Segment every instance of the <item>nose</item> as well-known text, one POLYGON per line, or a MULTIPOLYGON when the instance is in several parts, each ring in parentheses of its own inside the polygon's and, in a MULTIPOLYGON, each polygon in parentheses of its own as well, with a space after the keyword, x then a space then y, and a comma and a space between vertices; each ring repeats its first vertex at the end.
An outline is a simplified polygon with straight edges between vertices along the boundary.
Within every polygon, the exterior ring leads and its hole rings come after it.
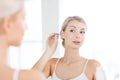
POLYGON ((75 36, 77 37, 75 38, 80 38, 80 33, 77 32, 75 36))

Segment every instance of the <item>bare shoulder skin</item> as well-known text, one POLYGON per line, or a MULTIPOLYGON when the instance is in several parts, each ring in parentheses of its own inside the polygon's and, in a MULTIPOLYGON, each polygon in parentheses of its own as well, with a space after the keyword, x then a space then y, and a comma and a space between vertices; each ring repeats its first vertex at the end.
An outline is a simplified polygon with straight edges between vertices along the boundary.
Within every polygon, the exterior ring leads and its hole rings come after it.
POLYGON ((95 77, 96 77, 95 74, 97 67, 100 67, 101 65, 97 60, 91 59, 90 59, 88 63, 88 69, 87 67, 88 72, 87 70, 88 74, 88 76, 89 78, 90 76, 91 80, 96 80, 95 77), (91 76, 91 74, 92 74, 92 75, 91 76))
POLYGON ((59 58, 51 58, 47 63, 43 71, 43 72, 47 78, 52 75, 52 74, 54 70, 55 65, 58 59, 59 58))

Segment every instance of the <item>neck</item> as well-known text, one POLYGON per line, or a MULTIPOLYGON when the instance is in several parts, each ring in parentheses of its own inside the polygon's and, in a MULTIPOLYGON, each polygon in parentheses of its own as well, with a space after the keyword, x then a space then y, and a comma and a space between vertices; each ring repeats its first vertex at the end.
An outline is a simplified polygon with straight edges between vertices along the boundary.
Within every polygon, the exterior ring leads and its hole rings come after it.
POLYGON ((0 66, 5 66, 6 64, 7 51, 8 46, 3 38, 0 37, 0 66))
POLYGON ((63 60, 69 64, 70 63, 79 59, 80 57, 79 53, 79 49, 65 49, 65 53, 63 59, 63 60))

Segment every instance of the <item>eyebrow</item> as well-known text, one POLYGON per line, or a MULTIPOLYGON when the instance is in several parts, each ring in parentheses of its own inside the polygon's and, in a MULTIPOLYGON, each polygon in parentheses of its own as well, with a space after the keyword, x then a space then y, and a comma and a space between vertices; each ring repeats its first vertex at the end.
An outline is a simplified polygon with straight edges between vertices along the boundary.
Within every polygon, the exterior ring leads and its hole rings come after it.
MULTIPOLYGON (((85 30, 85 28, 81 28, 80 30, 85 30)), ((75 28, 77 27, 74 26, 69 26, 75 28)))
POLYGON ((85 28, 81 28, 81 30, 85 30, 85 28))

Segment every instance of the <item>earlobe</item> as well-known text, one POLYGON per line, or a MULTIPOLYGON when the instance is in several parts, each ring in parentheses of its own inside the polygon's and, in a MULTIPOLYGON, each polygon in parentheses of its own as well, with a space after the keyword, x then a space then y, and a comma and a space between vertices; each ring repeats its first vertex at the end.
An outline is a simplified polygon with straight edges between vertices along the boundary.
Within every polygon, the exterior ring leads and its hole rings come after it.
POLYGON ((61 31, 60 33, 61 39, 64 39, 64 31, 61 31))

